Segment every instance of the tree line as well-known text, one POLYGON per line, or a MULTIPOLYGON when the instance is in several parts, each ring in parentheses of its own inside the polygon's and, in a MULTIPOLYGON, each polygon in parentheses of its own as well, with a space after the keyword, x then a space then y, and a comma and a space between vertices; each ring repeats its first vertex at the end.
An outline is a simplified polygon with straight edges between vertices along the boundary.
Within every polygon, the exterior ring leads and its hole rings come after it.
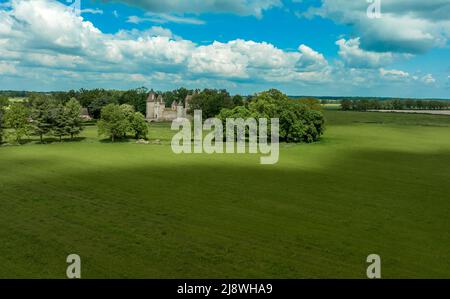
POLYGON ((208 111, 215 111, 214 104, 214 99, 222 100, 225 98, 231 98, 230 105, 234 103, 242 104, 242 97, 238 95, 232 98, 226 90, 205 89, 203 92, 199 89, 189 89, 182 87, 177 89, 166 91, 157 91, 143 87, 124 91, 120 90, 110 90, 98 88, 96 89, 86 89, 72 90, 61 92, 36 93, 23 91, 18 92, 8 91, 0 91, 0 95, 3 93, 5 97, 22 97, 27 98, 38 95, 49 97, 60 103, 64 104, 71 99, 76 99, 83 107, 87 109, 90 116, 96 120, 100 119, 102 108, 110 104, 114 104, 121 105, 125 104, 130 105, 134 108, 135 112, 139 112, 146 115, 146 103, 149 92, 153 92, 158 95, 162 95, 168 108, 175 102, 184 104, 186 96, 191 95, 199 94, 203 95, 208 94, 208 99, 203 99, 211 102, 208 111), (217 93, 220 96, 216 97, 217 93))
POLYGON ((366 99, 360 100, 355 100, 345 99, 341 101, 341 109, 345 111, 349 111, 353 110, 356 111, 379 110, 444 110, 450 108, 450 101, 438 100, 420 100, 408 99, 402 100, 398 99, 394 100, 370 100, 366 99))
POLYGON ((57 92, 51 93, 51 96, 64 103, 65 102, 72 98, 77 99, 83 107, 87 108, 90 116, 96 120, 100 119, 102 108, 110 104, 114 104, 121 105, 126 104, 132 106, 135 112, 139 112, 144 115, 146 114, 146 103, 149 92, 153 92, 163 96, 167 107, 170 107, 173 102, 183 103, 187 95, 196 93, 200 90, 191 90, 182 87, 171 91, 156 91, 143 87, 124 91, 120 90, 90 89, 71 90, 67 92, 57 92))
MULTIPOLYGON (((83 131, 83 119, 81 115, 82 107, 87 108, 90 115, 97 123, 99 135, 105 136, 113 141, 124 138, 131 134, 137 139, 147 139, 148 127, 145 117, 146 109, 146 102, 149 90, 145 88, 139 88, 126 91, 107 90, 99 89, 49 93, 30 93, 27 101, 9 103, 7 97, 0 101, 0 138, 3 138, 4 127, 7 127, 7 139, 19 144, 24 136, 37 135, 42 143, 44 136, 53 135, 61 140, 64 136, 68 136, 72 139, 83 131)), ((190 90, 183 88, 161 93, 169 107, 173 100, 183 104, 187 95, 192 95, 188 112, 192 114, 194 110, 202 110, 204 118, 217 117, 223 119, 230 117, 239 118, 280 118, 280 138, 288 142, 315 142, 323 134, 325 121, 321 111, 320 101, 313 99, 294 100, 275 89, 249 96, 233 95, 223 89, 190 90)))
POLYGON ((195 94, 190 103, 190 114, 195 110, 201 110, 204 118, 216 117, 220 119, 224 122, 228 118, 243 118, 241 119, 253 118, 257 120, 264 118, 268 119, 275 118, 279 118, 280 130, 279 135, 281 140, 288 142, 314 142, 320 139, 324 132, 325 128, 325 120, 321 108, 320 101, 310 98, 306 98, 298 100, 289 98, 288 96, 277 90, 273 89, 245 97, 238 95, 232 96, 225 90, 206 89, 195 94))
POLYGON ((318 141, 325 131, 325 119, 321 110, 320 103, 318 100, 311 99, 295 100, 291 99, 286 95, 276 89, 272 89, 257 94, 247 99, 243 105, 237 105, 233 108, 221 108, 218 118, 224 121, 228 118, 240 118, 244 119, 251 118, 258 120, 262 118, 270 119, 275 118, 279 118, 279 135, 280 139, 286 142, 292 142, 296 143, 303 142, 309 143, 318 141))
POLYGON ((11 104, 8 99, 4 97, 0 98, 0 143, 5 139, 10 143, 20 144, 25 136, 38 136, 42 144, 45 135, 51 135, 61 140, 64 136, 69 136, 72 140, 82 132, 83 128, 83 120, 81 116, 81 104, 75 99, 71 99, 64 104, 40 94, 34 94, 25 102, 14 102, 11 104))

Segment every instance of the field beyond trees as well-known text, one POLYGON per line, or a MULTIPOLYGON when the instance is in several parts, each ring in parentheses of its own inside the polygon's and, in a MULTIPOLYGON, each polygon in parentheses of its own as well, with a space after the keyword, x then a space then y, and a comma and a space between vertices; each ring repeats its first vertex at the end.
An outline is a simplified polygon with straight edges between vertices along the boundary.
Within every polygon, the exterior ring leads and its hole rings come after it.
POLYGON ((373 253, 381 255, 383 278, 450 278, 450 116, 325 111, 327 130, 319 142, 312 144, 280 144, 280 159, 277 165, 259 165, 259 155, 174 155, 170 147, 170 124, 150 124, 149 145, 125 141, 114 144, 98 138, 96 126, 87 127, 79 137, 79 142, 60 142, 43 138, 51 144, 38 144, 36 139, 22 146, 0 147, 0 278, 65 278, 67 255, 75 253, 82 257, 82 278, 366 278, 366 256, 373 253))

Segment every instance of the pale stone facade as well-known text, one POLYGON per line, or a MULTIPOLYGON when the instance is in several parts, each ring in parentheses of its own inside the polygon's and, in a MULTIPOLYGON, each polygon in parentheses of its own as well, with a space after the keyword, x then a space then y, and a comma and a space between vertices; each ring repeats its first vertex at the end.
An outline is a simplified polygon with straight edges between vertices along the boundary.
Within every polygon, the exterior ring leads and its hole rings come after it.
POLYGON ((147 99, 146 117, 147 121, 152 122, 171 121, 177 118, 183 118, 187 117, 187 112, 189 108, 189 103, 192 97, 190 95, 186 97, 184 107, 183 103, 173 102, 170 108, 167 108, 164 100, 161 95, 157 96, 154 92, 150 92, 147 99))

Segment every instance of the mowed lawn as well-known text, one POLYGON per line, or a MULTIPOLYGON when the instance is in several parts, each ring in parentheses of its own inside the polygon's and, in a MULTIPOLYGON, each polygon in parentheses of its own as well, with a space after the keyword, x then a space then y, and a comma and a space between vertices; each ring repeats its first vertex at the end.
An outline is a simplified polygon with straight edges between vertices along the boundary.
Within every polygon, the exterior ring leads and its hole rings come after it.
POLYGON ((67 255, 75 253, 82 257, 82 278, 366 278, 366 256, 373 253, 380 254, 383 278, 450 277, 450 116, 362 113, 326 111, 328 122, 327 131, 321 142, 314 144, 281 144, 280 161, 277 165, 259 165, 259 155, 174 155, 169 144, 172 133, 168 124, 151 124, 151 140, 160 139, 162 144, 139 145, 129 142, 113 144, 98 140, 94 126, 86 130, 81 141, 40 145, 34 144, 0 148, 0 278, 65 278, 67 255))

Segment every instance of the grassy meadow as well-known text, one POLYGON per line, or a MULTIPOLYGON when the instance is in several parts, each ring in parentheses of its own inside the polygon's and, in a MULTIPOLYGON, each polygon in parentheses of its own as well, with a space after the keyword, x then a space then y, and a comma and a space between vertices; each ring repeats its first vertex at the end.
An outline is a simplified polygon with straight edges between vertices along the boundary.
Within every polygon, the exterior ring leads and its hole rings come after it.
POLYGON ((131 141, 112 144, 98 138, 95 126, 88 127, 77 142, 56 142, 40 145, 35 140, 21 146, 0 147, 0 278, 65 278, 67 254, 77 253, 82 257, 82 278, 365 278, 368 254, 380 254, 383 278, 450 278, 450 116, 345 112, 326 110, 327 130, 320 142, 313 144, 280 144, 280 159, 277 165, 259 165, 259 155, 174 155, 170 147, 171 132, 169 124, 151 124, 150 135, 151 145, 138 145, 131 141))

